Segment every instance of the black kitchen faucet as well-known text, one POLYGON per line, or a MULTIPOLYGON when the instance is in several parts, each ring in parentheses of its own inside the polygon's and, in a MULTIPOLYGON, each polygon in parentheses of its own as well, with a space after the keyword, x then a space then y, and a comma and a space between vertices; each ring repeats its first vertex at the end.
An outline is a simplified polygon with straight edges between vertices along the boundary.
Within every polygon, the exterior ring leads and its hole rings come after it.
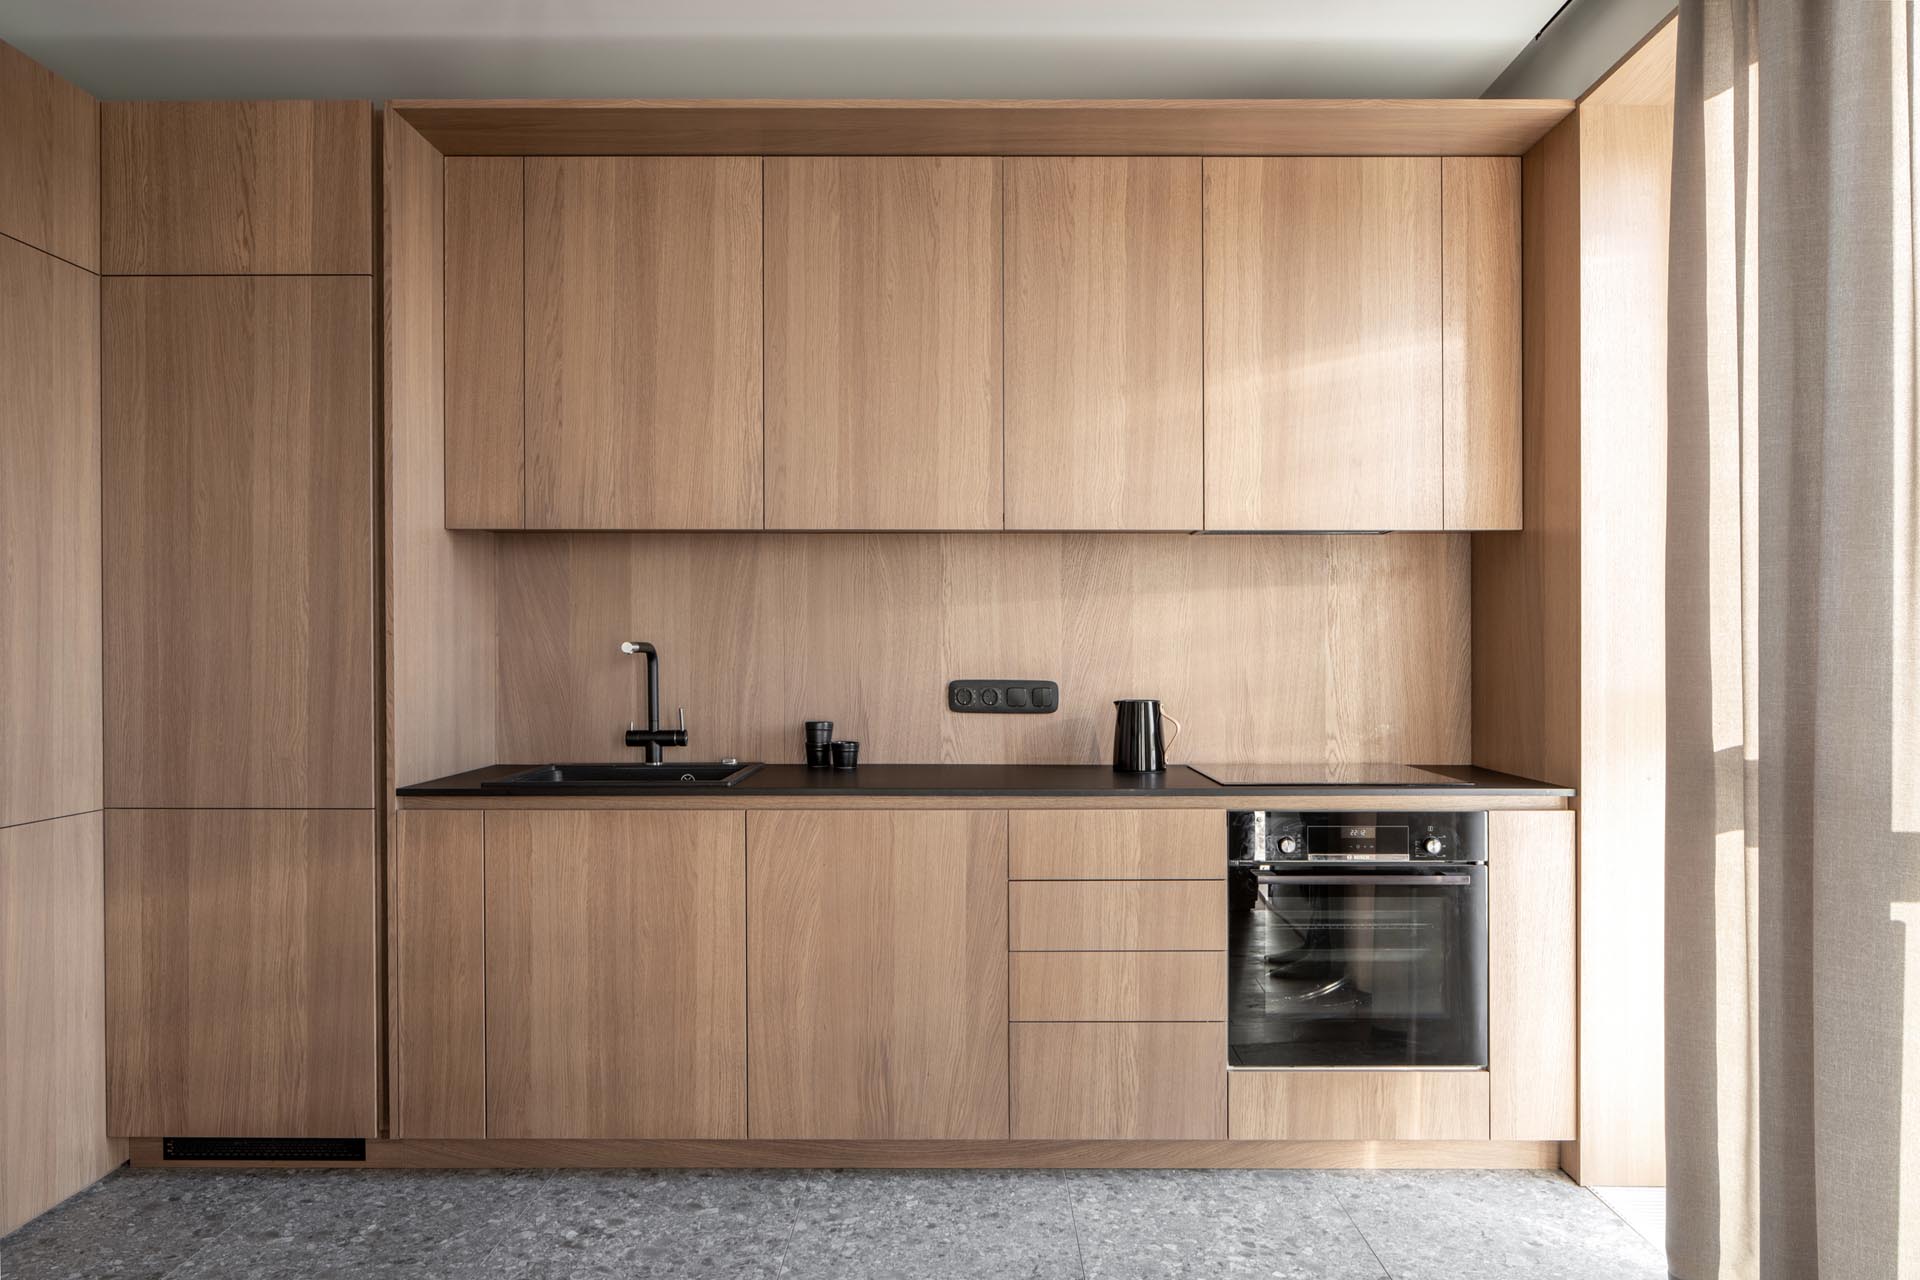
POLYGON ((680 723, 678 729, 661 729, 659 714, 659 666, 657 650, 650 642, 628 641, 621 644, 622 653, 644 655, 646 660, 647 695, 646 706, 648 726, 643 731, 630 721, 625 734, 625 742, 628 747, 646 746, 649 764, 661 764, 664 746, 685 747, 688 743, 684 705, 679 710, 680 723))

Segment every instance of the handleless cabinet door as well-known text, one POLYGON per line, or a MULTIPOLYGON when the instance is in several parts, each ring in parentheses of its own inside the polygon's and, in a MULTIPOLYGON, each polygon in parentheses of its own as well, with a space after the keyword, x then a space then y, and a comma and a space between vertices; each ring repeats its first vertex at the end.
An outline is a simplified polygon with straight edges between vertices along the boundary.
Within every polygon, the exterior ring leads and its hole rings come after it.
POLYGON ((372 281, 365 277, 113 277, 102 282, 104 577, 107 805, 115 807, 365 807, 373 804, 374 744, 372 281))
POLYGON ((1207 158, 1205 161, 1206 321, 1206 525, 1210 530, 1438 530, 1443 524, 1442 445, 1442 161, 1436 157, 1207 158))
POLYGON ((767 527, 787 529, 997 529, 1002 527, 1000 160, 980 157, 768 157, 766 163, 767 527))
POLYGON ((1516 157, 1462 156, 1442 160, 1444 195, 1445 392, 1444 397, 1444 522, 1447 529, 1518 529, 1522 522, 1521 469, 1521 311, 1520 160, 1516 157))
POLYGON ((1007 814, 996 811, 788 811, 749 813, 750 1137, 775 1139, 983 1139, 1008 1137, 1007 814))
POLYGON ((1016 157, 1005 163, 1006 524, 1012 530, 1195 530, 1202 526, 1201 243, 1201 160, 1193 157, 1016 157))
POLYGON ((745 1138, 744 822, 740 811, 600 811, 490 811, 485 818, 486 1135, 493 1138, 745 1138))
POLYGON ((529 157, 525 163, 525 417, 526 527, 549 529, 732 529, 760 527, 762 514, 761 162, 755 157, 529 157))

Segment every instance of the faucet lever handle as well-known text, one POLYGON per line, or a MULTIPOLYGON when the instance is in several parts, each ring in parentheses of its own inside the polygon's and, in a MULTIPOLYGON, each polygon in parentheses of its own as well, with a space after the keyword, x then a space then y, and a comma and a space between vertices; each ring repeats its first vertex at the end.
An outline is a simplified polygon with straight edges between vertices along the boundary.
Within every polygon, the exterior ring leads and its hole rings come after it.
POLYGON ((684 706, 678 707, 679 721, 679 729, 683 734, 686 730, 686 714, 684 706))

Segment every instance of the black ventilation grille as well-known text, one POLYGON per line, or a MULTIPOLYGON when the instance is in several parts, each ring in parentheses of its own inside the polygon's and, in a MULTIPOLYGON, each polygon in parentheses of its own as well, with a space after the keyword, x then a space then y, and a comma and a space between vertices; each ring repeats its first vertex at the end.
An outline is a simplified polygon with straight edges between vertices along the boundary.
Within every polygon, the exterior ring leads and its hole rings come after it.
POLYGON ((168 1137, 163 1139, 163 1153, 166 1160, 258 1162, 279 1161, 360 1162, 366 1159, 366 1139, 189 1137, 168 1137))

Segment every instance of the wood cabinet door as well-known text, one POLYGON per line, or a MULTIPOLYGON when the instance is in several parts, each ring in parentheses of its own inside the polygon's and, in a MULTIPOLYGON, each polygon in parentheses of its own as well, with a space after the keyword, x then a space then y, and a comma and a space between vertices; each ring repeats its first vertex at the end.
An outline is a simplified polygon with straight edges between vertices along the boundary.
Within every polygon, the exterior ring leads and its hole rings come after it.
POLYGON ((1567 1140, 1577 1137, 1575 815, 1574 811, 1494 812, 1488 817, 1489 903, 1489 1073, 1491 1088, 1491 1135, 1494 1139, 1567 1140))
POLYGON ((478 810, 401 810, 396 817, 396 841, 389 858, 388 1034, 389 1124, 394 1138, 486 1138, 485 814, 478 810))
POLYGON ((105 768, 107 804, 114 807, 370 807, 374 801, 372 282, 366 277, 201 277, 108 278, 102 281, 105 768))
POLYGON ((1489 1135, 1489 1075, 1485 1071, 1357 1070, 1238 1070, 1228 1072, 1228 1134, 1229 1138, 1309 1141, 1486 1140, 1489 1135))
POLYGON ((1202 526, 1201 243, 1201 161, 1194 157, 1016 157, 1005 163, 1006 526, 1013 530, 1195 530, 1202 526))
POLYGON ((1446 157, 1442 162, 1444 197, 1444 527, 1450 530, 1519 529, 1522 523, 1521 460, 1521 162, 1516 156, 1446 157))
POLYGON ((782 529, 997 529, 1002 527, 1000 160, 980 157, 767 157, 765 162, 767 383, 766 387, 767 527, 782 529))
POLYGON ((754 157, 528 157, 525 163, 526 413, 526 525, 531 529, 758 529, 762 524, 761 163, 754 157))
POLYGON ((371 810, 114 810, 106 813, 105 850, 108 1133, 118 1136, 378 1137, 378 1043, 375 816, 371 810))
POLYGON ((1417 530, 1442 528, 1442 161, 1436 157, 1284 157, 1205 159, 1205 240, 1206 528, 1223 530, 1417 530))
POLYGON ((984 1139, 1008 1137, 1007 814, 997 811, 766 811, 750 812, 748 860, 751 1136, 759 1139, 984 1139))
POLYGON ((1019 1139, 1058 1139, 1215 1140, 1227 1138, 1227 1053, 1224 1021, 1204 1022, 1045 1022, 1017 1024, 1012 1031, 1012 1137, 1019 1139))
POLYGON ((487 1136, 493 1138, 741 1138, 746 1136, 744 829, 738 811, 500 811, 486 814, 486 963, 487 1136))

